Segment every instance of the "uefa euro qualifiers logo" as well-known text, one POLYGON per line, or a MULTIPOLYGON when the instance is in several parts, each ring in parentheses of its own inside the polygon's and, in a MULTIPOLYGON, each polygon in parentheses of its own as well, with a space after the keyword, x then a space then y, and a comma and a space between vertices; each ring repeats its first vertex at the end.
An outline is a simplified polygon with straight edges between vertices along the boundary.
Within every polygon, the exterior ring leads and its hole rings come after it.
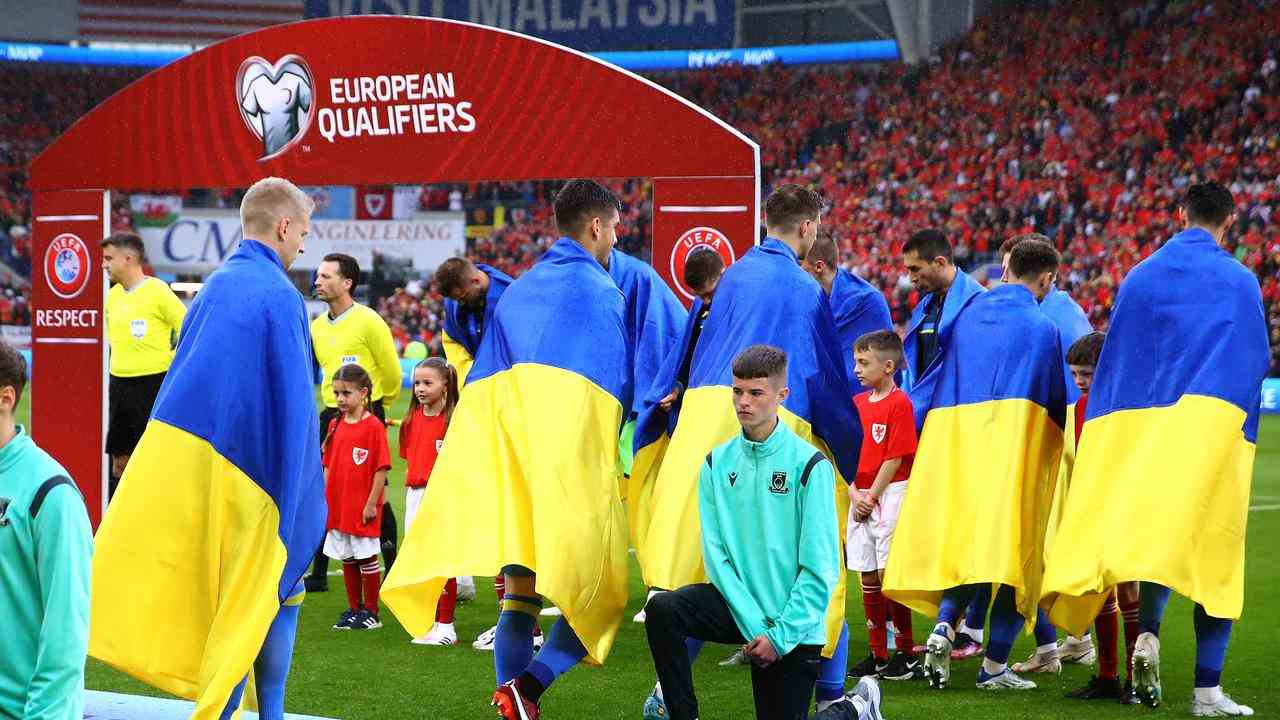
POLYGON ((273 64, 258 56, 252 56, 243 61, 238 71, 236 84, 239 110, 247 126, 264 145, 259 161, 264 161, 280 155, 294 145, 305 135, 314 114, 315 105, 313 76, 305 60, 298 55, 290 54, 282 57, 273 64))
POLYGON ((87 286, 91 275, 92 261, 89 248, 80 237, 70 233, 64 233, 55 237, 46 250, 43 261, 44 274, 49 287, 56 296, 63 299, 72 299, 81 294, 87 286))
POLYGON ((669 263, 670 275, 680 293, 690 300, 694 298, 694 291, 683 282, 684 270, 688 260, 695 253, 708 251, 718 253, 727 267, 735 261, 735 254, 732 245, 723 233, 713 227, 699 226, 685 231, 676 242, 673 248, 669 263))

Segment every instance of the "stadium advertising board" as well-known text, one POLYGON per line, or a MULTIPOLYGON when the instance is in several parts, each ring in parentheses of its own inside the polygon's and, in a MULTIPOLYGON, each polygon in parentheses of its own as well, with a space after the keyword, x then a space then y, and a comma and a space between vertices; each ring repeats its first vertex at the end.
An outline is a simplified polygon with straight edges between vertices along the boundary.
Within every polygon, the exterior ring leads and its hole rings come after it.
POLYGON ((586 51, 656 47, 726 47, 734 45, 737 0, 306 0, 305 17, 312 18, 373 14, 426 16, 461 20, 527 34, 586 51))
MULTIPOLYGON (((313 219, 310 233, 305 242, 304 253, 297 258, 293 269, 313 270, 327 253, 344 253, 353 256, 365 268, 371 267, 373 253, 410 260, 415 268, 431 270, 446 259, 461 254, 465 248, 465 231, 462 213, 421 213, 412 220, 370 221, 347 219, 313 219)), ((242 237, 239 214, 231 210, 186 210, 168 225, 139 227, 151 266, 161 272, 204 274, 215 269, 232 253, 242 237)))

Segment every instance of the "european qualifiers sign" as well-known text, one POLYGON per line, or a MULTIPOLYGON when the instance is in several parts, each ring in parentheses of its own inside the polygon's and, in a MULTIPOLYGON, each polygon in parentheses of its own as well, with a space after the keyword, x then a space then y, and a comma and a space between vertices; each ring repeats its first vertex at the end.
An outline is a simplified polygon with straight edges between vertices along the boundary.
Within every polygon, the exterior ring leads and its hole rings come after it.
POLYGON ((314 18, 359 15, 412 15, 460 20, 531 35, 585 51, 620 50, 658 47, 673 48, 729 47, 734 45, 737 0, 306 0, 305 17, 314 18))

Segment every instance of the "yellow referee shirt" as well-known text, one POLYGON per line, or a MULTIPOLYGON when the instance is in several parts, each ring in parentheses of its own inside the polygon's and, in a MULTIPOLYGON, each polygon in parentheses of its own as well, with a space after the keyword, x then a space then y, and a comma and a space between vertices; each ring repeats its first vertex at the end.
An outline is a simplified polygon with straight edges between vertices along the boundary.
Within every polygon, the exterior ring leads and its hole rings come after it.
POLYGON ((400 362, 390 330, 385 321, 372 309, 356 303, 335 319, 330 319, 326 311, 312 321, 311 328, 314 352, 322 374, 322 397, 327 407, 337 407, 332 387, 332 376, 342 365, 355 363, 364 368, 371 376, 373 383, 371 401, 384 400, 384 407, 390 405, 399 394, 402 378, 400 362))
POLYGON ((108 292, 105 314, 110 348, 109 374, 118 377, 136 377, 163 373, 167 371, 174 357, 174 348, 187 309, 165 282, 153 277, 147 277, 130 291, 117 282, 108 292))

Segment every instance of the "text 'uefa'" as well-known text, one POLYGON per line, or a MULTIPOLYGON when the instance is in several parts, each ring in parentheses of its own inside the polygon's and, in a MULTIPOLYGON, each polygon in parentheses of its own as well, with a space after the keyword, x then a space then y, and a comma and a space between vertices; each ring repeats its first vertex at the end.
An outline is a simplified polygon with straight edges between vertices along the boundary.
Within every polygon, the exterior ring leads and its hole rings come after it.
POLYGON ((319 129, 322 136, 331 143, 338 137, 345 138, 409 134, 470 133, 476 128, 476 122, 470 101, 457 101, 453 72, 330 78, 329 83, 329 107, 322 107, 318 112, 319 129))

